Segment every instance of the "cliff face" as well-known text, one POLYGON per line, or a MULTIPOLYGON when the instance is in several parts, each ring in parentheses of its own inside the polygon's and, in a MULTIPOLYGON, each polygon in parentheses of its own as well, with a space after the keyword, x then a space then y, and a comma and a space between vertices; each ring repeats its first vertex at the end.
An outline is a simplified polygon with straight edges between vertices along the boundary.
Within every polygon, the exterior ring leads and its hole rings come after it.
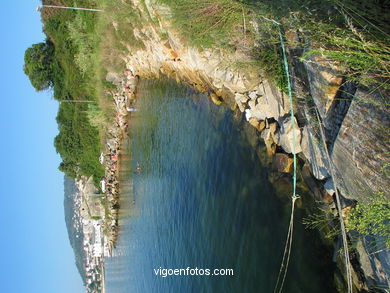
POLYGON ((341 186, 346 197, 364 201, 366 197, 374 192, 382 192, 389 196, 390 177, 386 174, 390 151, 389 136, 390 116, 388 107, 383 106, 385 102, 377 93, 358 89, 352 102, 344 118, 333 146, 332 158, 337 168, 342 185, 341 186))
MULTIPOLYGON (((343 69, 321 56, 313 56, 303 61, 299 58, 304 53, 303 49, 289 47, 288 51, 292 83, 296 98, 294 105, 296 113, 295 134, 298 141, 296 152, 301 154, 314 177, 324 183, 327 191, 332 195, 332 180, 330 179, 329 162, 326 157, 323 143, 319 134, 319 123, 323 124, 326 134, 326 140, 337 175, 338 184, 343 195, 346 199, 362 201, 375 192, 383 192, 390 200, 390 194, 387 188, 390 184, 390 177, 385 174, 388 170, 390 148, 388 132, 390 114, 388 106, 378 92, 357 87, 343 78, 343 69), (317 121, 317 111, 321 121, 317 121)), ((152 20, 134 30, 134 35, 145 44, 145 48, 134 52, 129 50, 129 54, 124 57, 128 68, 141 77, 154 78, 162 74, 187 83, 197 90, 208 93, 211 99, 217 104, 223 102, 233 109, 238 109, 258 131, 258 138, 264 139, 269 155, 281 149, 288 154, 292 154, 292 122, 289 114, 290 104, 288 96, 278 89, 273 82, 265 77, 265 73, 248 68, 235 68, 234 64, 245 56, 238 52, 229 53, 216 49, 199 50, 184 43, 169 21, 169 9, 158 4, 152 0, 144 0, 145 6, 139 0, 133 0, 134 8, 139 10, 141 15, 152 20)), ((382 285, 388 283, 388 273, 383 269, 377 269, 376 277, 381 276, 382 285)), ((384 263, 375 254, 370 256, 366 253, 362 258, 366 257, 373 264, 384 263)), ((299 41, 301 37, 297 32, 289 37, 299 41)), ((325 188, 323 194, 322 200, 325 196, 325 188)))

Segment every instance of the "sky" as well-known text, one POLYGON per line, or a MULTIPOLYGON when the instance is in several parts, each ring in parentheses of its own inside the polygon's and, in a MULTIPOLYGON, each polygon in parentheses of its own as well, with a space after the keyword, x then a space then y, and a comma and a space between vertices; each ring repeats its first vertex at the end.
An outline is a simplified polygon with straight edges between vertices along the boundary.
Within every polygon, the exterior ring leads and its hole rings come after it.
POLYGON ((55 118, 59 104, 52 97, 50 92, 35 92, 23 72, 24 51, 33 44, 45 41, 39 14, 35 7, 41 2, 37 0, 2 1, 1 17, 2 39, 0 48, 1 64, 1 107, 0 124, 2 137, 0 146, 1 150, 0 188, 1 207, 0 218, 2 226, 0 240, 0 292, 13 293, 63 293, 76 293, 85 291, 75 265, 73 252, 69 242, 65 224, 63 202, 64 198, 63 183, 63 175, 58 169, 60 158, 55 150, 53 141, 58 132, 55 118))

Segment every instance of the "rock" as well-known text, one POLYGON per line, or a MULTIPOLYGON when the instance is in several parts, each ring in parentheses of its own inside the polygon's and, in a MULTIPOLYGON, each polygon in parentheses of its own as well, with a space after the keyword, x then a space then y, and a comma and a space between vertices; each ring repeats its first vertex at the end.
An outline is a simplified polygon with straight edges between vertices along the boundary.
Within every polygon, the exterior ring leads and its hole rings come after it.
POLYGON ((237 102, 238 107, 241 112, 244 112, 246 107, 245 106, 243 103, 239 102, 237 102))
POLYGON ((134 90, 136 85, 137 85, 138 81, 139 80, 135 77, 131 77, 129 79, 128 77, 127 84, 128 85, 133 89, 131 90, 134 90))
POLYGON ((254 127, 260 132, 264 130, 266 125, 265 126, 265 121, 259 121, 255 118, 251 117, 253 118, 249 118, 249 123, 254 127))
POLYGON ((271 133, 272 139, 273 137, 274 142, 276 142, 276 133, 278 124, 275 122, 271 122, 273 123, 270 123, 268 127, 271 133))
POLYGON ((275 122, 270 124, 269 128, 264 129, 261 134, 261 138, 263 138, 267 149, 267 153, 270 157, 271 156, 275 153, 276 150, 275 137, 276 139, 275 134, 277 126, 277 125, 275 122))
POLYGON ((264 120, 267 118, 273 118, 277 120, 289 112, 289 101, 287 96, 280 92, 281 91, 272 84, 265 80, 263 81, 256 91, 257 98, 255 99, 256 103, 254 108, 250 109, 253 111, 253 117, 255 117, 259 120, 264 120))
POLYGON ((390 176, 387 175, 388 170, 384 169, 389 165, 390 144, 388 142, 388 128, 390 124, 390 109, 383 104, 383 99, 380 94, 375 92, 371 93, 360 89, 358 89, 341 126, 340 130, 334 144, 332 154, 332 159, 336 169, 337 175, 340 179, 337 186, 346 198, 365 201, 367 197, 376 192, 382 192, 390 200, 390 194, 389 190, 390 182, 390 176))
POLYGON ((245 103, 247 102, 249 98, 245 95, 240 93, 236 93, 235 96, 235 100, 238 104, 239 102, 241 103, 245 103))
POLYGON ((293 169, 293 159, 288 156, 287 154, 281 153, 276 153, 273 159, 273 167, 279 172, 287 173, 291 173, 293 169))
POLYGON ((324 198, 326 201, 333 202, 333 196, 331 195, 327 192, 325 192, 324 198))
POLYGON ((252 100, 251 99, 248 103, 248 105, 251 111, 252 115, 252 117, 254 117, 259 120, 265 120, 267 117, 267 113, 263 111, 263 110, 259 104, 256 104, 256 101, 252 100))
POLYGON ((275 191, 275 193, 278 198, 284 202, 290 201, 292 199, 290 199, 292 188, 292 184, 291 175, 274 171, 275 172, 269 172, 268 177, 269 181, 273 184, 275 191))
POLYGON ((309 164, 305 163, 301 170, 301 174, 304 181, 307 186, 313 194, 316 201, 322 201, 324 198, 323 192, 320 189, 318 185, 318 183, 312 176, 309 164))
POLYGON ((260 133, 261 132, 265 129, 266 125, 266 122, 262 120, 263 121, 260 121, 258 126, 257 129, 260 133))
POLYGON ((315 178, 322 180, 329 177, 329 173, 328 171, 329 167, 329 163, 326 158, 326 154, 324 149, 320 142, 317 140, 313 134, 312 129, 305 126, 302 132, 302 137, 301 146, 303 153, 309 162, 311 167, 312 173, 315 178))
POLYGON ((248 105, 248 106, 252 111, 255 110, 256 105, 256 101, 254 100, 249 100, 248 105))
POLYGON ((331 196, 333 196, 335 192, 335 189, 333 181, 331 178, 329 178, 324 185, 324 187, 327 193, 331 196))
POLYGON ((390 284, 389 276, 390 264, 390 250, 386 249, 382 239, 379 237, 370 236, 366 236, 359 239, 356 244, 356 250, 358 254, 359 258, 360 267, 364 274, 368 287, 372 289, 377 288, 388 288, 390 284))
POLYGON ((260 123, 259 122, 257 119, 252 117, 253 118, 249 118, 249 124, 250 124, 257 129, 258 128, 260 123))
POLYGON ((210 97, 214 104, 219 105, 223 104, 222 103, 222 102, 221 98, 214 93, 211 93, 210 97))
POLYGON ((340 70, 336 65, 329 62, 326 57, 319 55, 307 57, 304 63, 307 73, 309 83, 310 87, 310 93, 317 107, 322 118, 325 119, 326 115, 332 104, 335 100, 336 95, 343 81, 340 70))
POLYGON ((106 76, 106 79, 107 81, 115 84, 118 85, 120 84, 122 80, 117 73, 109 72, 108 72, 106 76))
POLYGON ((248 93, 248 95, 251 100, 255 100, 257 97, 257 91, 252 91, 248 93))
POLYGON ((291 118, 288 116, 289 117, 285 118, 281 124, 281 127, 278 133, 277 138, 278 136, 277 144, 281 146, 285 152, 289 153, 293 153, 294 150, 296 154, 302 151, 300 143, 301 141, 301 132, 294 116, 294 132, 293 130, 291 118), (295 137, 295 151, 294 148, 294 139, 293 134, 295 137))

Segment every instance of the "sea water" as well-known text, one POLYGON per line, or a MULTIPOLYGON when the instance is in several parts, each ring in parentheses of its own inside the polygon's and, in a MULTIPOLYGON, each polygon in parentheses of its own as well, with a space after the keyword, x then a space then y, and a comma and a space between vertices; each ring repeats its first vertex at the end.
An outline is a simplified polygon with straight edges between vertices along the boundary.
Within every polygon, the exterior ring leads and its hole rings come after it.
MULTIPOLYGON (((268 180, 269 166, 261 161, 243 133, 242 123, 227 107, 214 105, 207 97, 171 80, 156 80, 141 82, 137 103, 138 111, 132 114, 130 132, 131 161, 127 163, 132 171, 128 177, 122 180, 122 184, 133 187, 122 195, 121 230, 119 240, 112 257, 106 259, 106 291, 115 293, 126 292, 138 292, 142 293, 157 292, 272 292, 278 275, 287 233, 290 207, 289 194, 277 194, 277 189, 268 180), (189 272, 187 268, 194 269, 230 269, 233 275, 224 276, 208 275, 182 275, 189 272), (168 269, 181 269, 181 275, 162 276, 168 269), (140 173, 134 172, 138 163, 141 169, 140 173)), ((332 270, 323 263, 323 255, 329 252, 314 244, 312 232, 305 230, 302 224, 302 211, 298 209, 290 264, 283 292, 293 293, 336 292, 332 286, 332 270)))

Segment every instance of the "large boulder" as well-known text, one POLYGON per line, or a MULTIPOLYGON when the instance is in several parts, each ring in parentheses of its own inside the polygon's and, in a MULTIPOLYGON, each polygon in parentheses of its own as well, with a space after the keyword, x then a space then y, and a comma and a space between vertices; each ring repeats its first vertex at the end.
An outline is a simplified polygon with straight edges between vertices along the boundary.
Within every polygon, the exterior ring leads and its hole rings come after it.
POLYGON ((269 81, 264 80, 261 84, 252 91, 248 91, 249 100, 248 104, 250 112, 250 116, 255 118, 258 120, 264 120, 268 118, 273 118, 277 120, 282 116, 288 113, 288 107, 289 105, 285 95, 268 82, 269 81))
POLYGON ((295 117, 294 118, 294 127, 293 129, 293 124, 290 116, 287 116, 280 124, 280 128, 278 132, 277 133, 277 143, 282 147, 285 152, 290 153, 294 153, 296 154, 302 151, 301 144, 301 132, 295 117), (295 137, 295 147, 294 144, 294 135, 295 137))
POLYGON ((273 168, 277 170, 278 172, 287 173, 291 173, 293 169, 293 159, 286 154, 282 153, 276 153, 274 157, 273 158, 273 168))

